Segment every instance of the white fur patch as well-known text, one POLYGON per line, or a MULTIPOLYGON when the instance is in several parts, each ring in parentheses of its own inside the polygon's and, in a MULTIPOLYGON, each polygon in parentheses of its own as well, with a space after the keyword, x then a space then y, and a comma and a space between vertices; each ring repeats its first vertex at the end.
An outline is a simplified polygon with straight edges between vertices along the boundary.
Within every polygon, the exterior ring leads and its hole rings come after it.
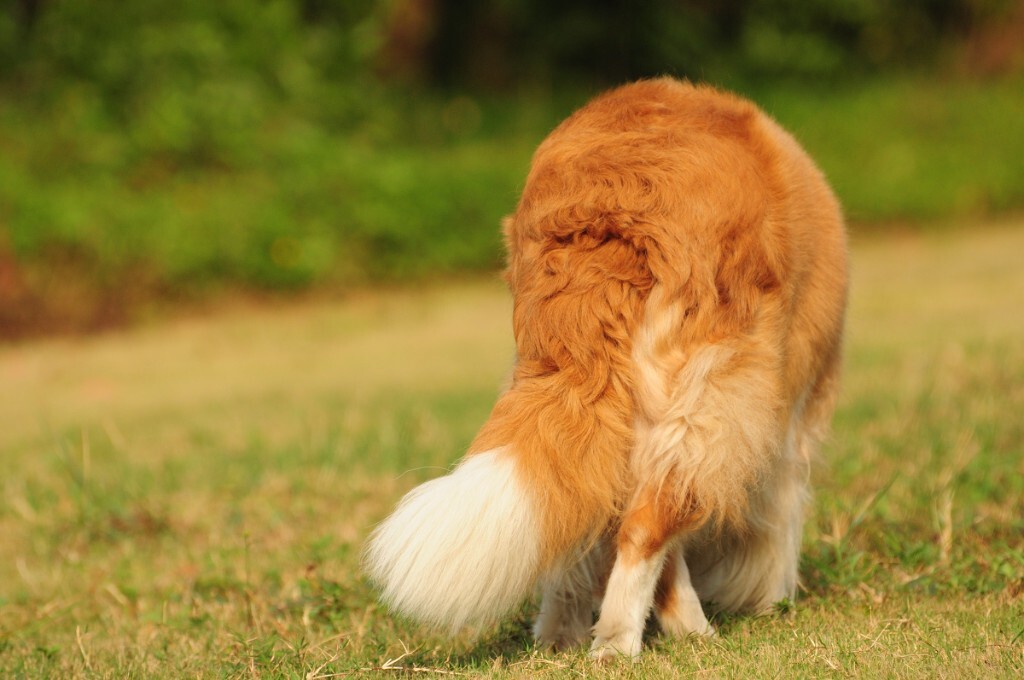
POLYGON ((504 447, 466 457, 451 474, 427 482, 407 493, 395 511, 372 533, 364 561, 371 578, 381 586, 384 600, 395 609, 416 619, 457 630, 468 624, 483 625, 493 623, 528 595, 539 571, 540 531, 532 501, 515 473, 515 464, 504 447))

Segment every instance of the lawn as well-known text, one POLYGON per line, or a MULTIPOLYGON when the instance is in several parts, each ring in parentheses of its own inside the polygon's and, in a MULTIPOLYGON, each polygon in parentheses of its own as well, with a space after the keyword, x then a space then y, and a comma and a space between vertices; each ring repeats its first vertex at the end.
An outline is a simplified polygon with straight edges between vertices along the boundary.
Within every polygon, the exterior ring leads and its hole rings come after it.
POLYGON ((360 573, 358 556, 367 533, 411 486, 440 473, 459 456, 488 412, 511 359, 510 303, 497 277, 273 306, 233 308, 219 313, 149 321, 130 329, 77 339, 48 340, 0 346, 0 677, 355 677, 379 674, 586 677, 1020 677, 1024 672, 1024 317, 1024 222, 1010 220, 933 233, 877 233, 854 239, 852 292, 844 387, 831 438, 815 472, 816 495, 805 535, 802 596, 778 616, 720 619, 720 636, 711 642, 660 639, 655 633, 640 660, 597 669, 582 653, 557 655, 532 649, 528 633, 531 604, 496 629, 451 641, 388 614, 360 573))

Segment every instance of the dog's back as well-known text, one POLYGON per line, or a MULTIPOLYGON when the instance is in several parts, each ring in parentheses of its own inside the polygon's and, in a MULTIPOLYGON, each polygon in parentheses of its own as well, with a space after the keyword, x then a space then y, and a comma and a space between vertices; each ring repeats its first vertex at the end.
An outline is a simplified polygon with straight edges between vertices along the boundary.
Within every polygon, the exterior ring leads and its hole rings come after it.
POLYGON ((728 609, 762 609, 795 592, 807 464, 828 425, 836 386, 846 289, 845 238, 837 205, 822 176, 792 138, 748 102, 713 90, 663 79, 625 86, 596 99, 560 125, 537 150, 519 206, 505 226, 509 257, 506 276, 515 300, 514 325, 518 354, 513 381, 455 472, 414 491, 377 531, 370 548, 368 565, 394 606, 429 620, 453 625, 494 619, 520 599, 538 576, 546 593, 534 632, 541 641, 562 646, 588 637, 593 593, 604 593, 594 644, 594 654, 637 653, 646 616, 653 602, 668 633, 712 632, 697 600, 711 600, 728 609))

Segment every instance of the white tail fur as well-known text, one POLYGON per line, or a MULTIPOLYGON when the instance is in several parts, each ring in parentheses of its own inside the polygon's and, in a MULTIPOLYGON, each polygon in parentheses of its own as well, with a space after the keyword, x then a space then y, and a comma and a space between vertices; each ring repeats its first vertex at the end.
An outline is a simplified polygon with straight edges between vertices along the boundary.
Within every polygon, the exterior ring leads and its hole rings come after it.
POLYGON ((372 534, 365 557, 367 573, 382 588, 384 600, 396 610, 420 620, 457 630, 466 625, 486 625, 494 622, 525 598, 537 577, 541 544, 540 527, 531 498, 516 475, 514 460, 503 447, 466 457, 450 474, 423 484, 407 494, 394 512, 372 534))

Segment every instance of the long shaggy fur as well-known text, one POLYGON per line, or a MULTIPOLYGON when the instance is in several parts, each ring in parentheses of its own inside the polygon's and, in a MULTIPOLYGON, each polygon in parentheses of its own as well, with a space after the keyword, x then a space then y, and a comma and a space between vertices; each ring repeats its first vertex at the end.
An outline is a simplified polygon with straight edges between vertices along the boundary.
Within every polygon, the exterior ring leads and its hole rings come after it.
POLYGON ((488 624, 519 602, 522 593, 529 589, 537 575, 539 546, 535 530, 536 521, 528 494, 522 489, 507 451, 498 449, 466 458, 451 474, 425 483, 407 494, 391 517, 374 531, 367 557, 372 576, 383 585, 384 599, 394 607, 420 619, 456 630, 467 624, 488 624))
POLYGON ((565 121, 538 147, 518 208, 505 224, 517 359, 511 385, 499 399, 460 467, 450 476, 415 489, 372 537, 366 564, 390 603, 407 614, 445 625, 492 620, 527 595, 534 581, 543 579, 545 598, 535 630, 541 643, 575 644, 593 622, 591 603, 602 602, 592 650, 597 657, 638 653, 644 619, 654 606, 668 633, 711 633, 697 598, 733 610, 761 610, 795 593, 807 469, 830 419, 837 385, 847 277, 845 236, 838 206, 820 173, 792 138, 747 101, 711 89, 665 79, 630 84, 599 97, 565 121))

